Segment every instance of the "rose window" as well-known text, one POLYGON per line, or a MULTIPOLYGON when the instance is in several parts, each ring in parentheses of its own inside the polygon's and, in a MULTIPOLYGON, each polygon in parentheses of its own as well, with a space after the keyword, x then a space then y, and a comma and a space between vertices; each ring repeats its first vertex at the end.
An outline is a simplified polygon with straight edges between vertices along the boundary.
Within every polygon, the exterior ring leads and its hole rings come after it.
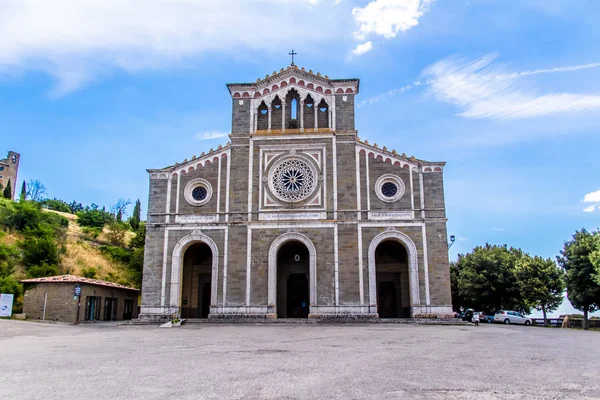
POLYGON ((205 187, 201 186, 200 186, 193 188, 192 195, 193 199, 199 202, 204 201, 202 200, 206 199, 208 193, 205 187))
POLYGON ((312 194, 317 186, 318 174, 315 168, 311 163, 300 158, 286 158, 273 166, 269 174, 269 187, 274 195, 280 200, 287 202, 298 202, 304 200, 312 194))
POLYGON ((398 190, 397 185, 392 182, 386 182, 382 185, 381 190, 382 193, 385 197, 392 198, 397 194, 398 190))

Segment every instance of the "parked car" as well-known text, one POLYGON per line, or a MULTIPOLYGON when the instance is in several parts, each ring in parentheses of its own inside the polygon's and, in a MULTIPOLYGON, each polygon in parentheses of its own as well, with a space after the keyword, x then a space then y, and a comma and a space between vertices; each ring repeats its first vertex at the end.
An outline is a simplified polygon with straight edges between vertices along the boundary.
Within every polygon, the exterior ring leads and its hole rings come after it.
POLYGON ((486 315, 482 313, 481 313, 480 317, 480 321, 486 323, 490 323, 494 322, 494 316, 492 315, 486 315))
POLYGON ((498 311, 494 316, 494 322, 508 324, 523 324, 529 327, 532 323, 532 320, 528 317, 527 317, 520 313, 515 311, 498 311))

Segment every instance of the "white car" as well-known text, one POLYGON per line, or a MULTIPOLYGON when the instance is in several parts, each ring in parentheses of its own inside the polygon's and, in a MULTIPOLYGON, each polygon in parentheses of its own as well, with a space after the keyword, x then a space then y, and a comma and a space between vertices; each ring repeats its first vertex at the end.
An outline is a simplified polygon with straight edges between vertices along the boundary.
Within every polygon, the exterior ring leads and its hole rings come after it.
POLYGON ((525 326, 529 326, 533 323, 531 319, 518 312, 514 311, 499 311, 494 316, 494 322, 498 323, 511 324, 524 324, 525 326))

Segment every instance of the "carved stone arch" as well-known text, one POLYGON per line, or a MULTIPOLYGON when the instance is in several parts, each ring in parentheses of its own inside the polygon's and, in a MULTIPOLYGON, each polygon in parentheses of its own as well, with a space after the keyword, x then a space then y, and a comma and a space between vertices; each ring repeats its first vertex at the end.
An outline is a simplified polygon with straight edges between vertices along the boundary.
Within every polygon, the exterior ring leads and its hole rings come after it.
POLYGON ((211 250, 212 256, 211 287, 211 306, 216 306, 217 302, 218 258, 219 260, 218 248, 214 241, 208 236, 195 229, 192 233, 180 239, 174 248, 172 253, 171 272, 170 306, 177 309, 181 308, 181 284, 183 269, 183 261, 186 250, 195 243, 202 243, 208 245, 211 250))
POLYGON ((405 248, 408 254, 409 274, 410 296, 411 306, 420 306, 419 274, 418 267, 418 253, 416 245, 409 236, 402 232, 395 230, 388 230, 376 236, 371 242, 369 246, 368 253, 369 290, 369 301, 372 306, 377 305, 376 288, 376 264, 375 253, 379 244, 387 240, 394 240, 402 244, 405 248))
POLYGON ((297 241, 303 244, 307 247, 309 254, 309 287, 310 307, 317 306, 317 290, 316 267, 316 248, 310 239, 306 236, 302 234, 294 232, 288 232, 275 239, 270 246, 268 258, 268 305, 276 310, 277 302, 277 258, 278 252, 282 245, 291 241, 297 241))

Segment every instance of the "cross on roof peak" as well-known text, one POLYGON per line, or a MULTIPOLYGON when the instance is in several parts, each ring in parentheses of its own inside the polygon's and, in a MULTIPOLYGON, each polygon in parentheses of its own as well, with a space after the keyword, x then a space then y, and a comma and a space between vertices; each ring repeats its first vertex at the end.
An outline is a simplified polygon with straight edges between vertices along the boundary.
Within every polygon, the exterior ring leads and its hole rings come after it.
POLYGON ((292 59, 291 65, 294 66, 295 66, 294 60, 294 56, 298 54, 298 53, 295 52, 293 48, 292 51, 288 54, 291 55, 292 59))

